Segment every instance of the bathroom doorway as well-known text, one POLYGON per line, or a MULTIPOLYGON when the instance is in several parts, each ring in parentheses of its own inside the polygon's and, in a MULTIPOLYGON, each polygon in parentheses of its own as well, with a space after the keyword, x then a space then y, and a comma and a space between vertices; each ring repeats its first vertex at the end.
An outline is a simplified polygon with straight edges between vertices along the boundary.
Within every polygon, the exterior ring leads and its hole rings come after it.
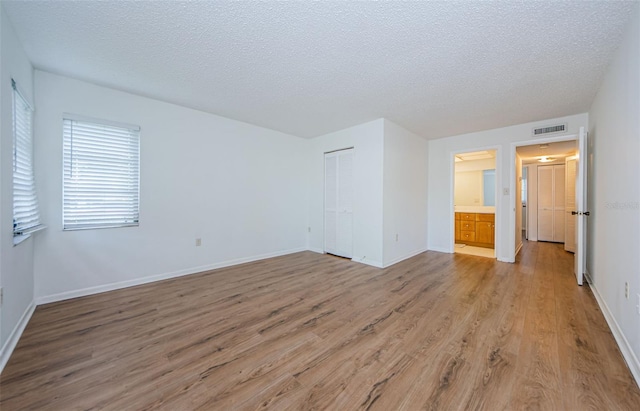
POLYGON ((454 252, 492 258, 495 258, 496 171, 496 149, 455 154, 454 163, 454 217, 455 235, 454 252))

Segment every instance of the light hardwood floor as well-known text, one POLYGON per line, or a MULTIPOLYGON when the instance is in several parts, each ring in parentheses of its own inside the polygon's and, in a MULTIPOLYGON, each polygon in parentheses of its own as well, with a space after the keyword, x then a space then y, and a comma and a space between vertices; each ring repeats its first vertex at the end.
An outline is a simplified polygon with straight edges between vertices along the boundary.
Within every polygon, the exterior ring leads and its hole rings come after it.
POLYGON ((431 409, 454 410, 545 410, 639 410, 640 392, 622 357, 588 286, 577 287, 572 274, 572 256, 553 243, 526 243, 515 265, 480 257, 427 252, 386 269, 378 269, 334 257, 306 252, 38 307, 0 379, 0 409, 107 410, 252 410, 256 409, 295 410, 412 410, 431 409))

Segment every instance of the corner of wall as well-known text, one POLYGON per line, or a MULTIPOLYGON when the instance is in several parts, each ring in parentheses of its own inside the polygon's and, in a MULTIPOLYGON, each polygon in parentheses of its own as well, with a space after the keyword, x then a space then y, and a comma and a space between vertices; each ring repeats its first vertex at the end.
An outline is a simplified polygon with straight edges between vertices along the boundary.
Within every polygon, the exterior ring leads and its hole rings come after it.
POLYGON ((33 300, 27 307, 5 342, 2 346, 0 352, 0 374, 6 365, 29 321, 34 313, 36 306, 35 302, 33 300))

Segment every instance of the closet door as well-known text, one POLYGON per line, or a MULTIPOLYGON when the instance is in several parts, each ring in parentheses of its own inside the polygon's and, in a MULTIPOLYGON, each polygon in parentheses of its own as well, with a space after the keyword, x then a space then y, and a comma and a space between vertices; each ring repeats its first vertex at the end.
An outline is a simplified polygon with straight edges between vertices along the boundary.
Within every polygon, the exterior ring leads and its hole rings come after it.
POLYGON ((564 242, 565 234, 565 165, 549 165, 547 166, 538 166, 538 241, 564 242))
POLYGON ((325 154, 325 252, 344 257, 351 258, 353 246, 353 177, 354 149, 349 149, 325 154))
POLYGON ((324 251, 327 253, 336 254, 337 250, 337 212, 338 208, 337 199, 337 153, 325 154, 325 197, 324 230, 324 251))
POLYGON ((342 152, 338 156, 338 201, 337 224, 337 253, 341 256, 351 258, 353 246, 353 165, 354 159, 353 150, 347 150, 342 152))
POLYGON ((554 179, 553 166, 537 166, 538 176, 538 241, 553 241, 553 216, 554 218, 553 185, 554 179))
POLYGON ((565 195, 565 165, 554 165, 554 188, 553 186, 554 196, 553 212, 554 216, 553 221, 553 241, 563 243, 565 240, 565 204, 566 200, 565 195))

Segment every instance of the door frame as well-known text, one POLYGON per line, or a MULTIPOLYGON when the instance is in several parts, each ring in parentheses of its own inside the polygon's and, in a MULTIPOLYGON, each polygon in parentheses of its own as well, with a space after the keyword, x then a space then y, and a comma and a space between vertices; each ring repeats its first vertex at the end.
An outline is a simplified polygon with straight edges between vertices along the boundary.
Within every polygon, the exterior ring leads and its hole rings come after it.
POLYGON ((461 149, 453 150, 449 152, 450 181, 449 193, 450 191, 449 205, 450 215, 449 213, 450 233, 450 253, 455 253, 455 203, 454 199, 455 195, 455 156, 459 154, 481 151, 496 151, 495 162, 495 171, 496 175, 495 188, 495 222, 494 233, 495 237, 494 250, 494 259, 500 260, 499 256, 499 252, 502 241, 502 235, 500 234, 502 209, 500 199, 500 187, 502 187, 502 155, 503 147, 500 145, 492 145, 488 146, 472 147, 461 149))
MULTIPOLYGON (((510 262, 515 262, 516 250, 515 240, 516 215, 515 211, 516 203, 516 172, 515 168, 516 158, 516 151, 517 147, 552 143, 570 141, 576 141, 576 144, 578 155, 581 155, 577 146, 579 135, 577 134, 565 134, 549 137, 541 138, 537 138, 521 141, 511 143, 510 152, 510 178, 509 176, 510 196, 509 201, 511 213, 509 219, 509 223, 511 227, 509 231, 509 238, 507 239, 508 247, 508 256, 510 262)), ((527 203, 527 208, 530 206, 527 203)))

